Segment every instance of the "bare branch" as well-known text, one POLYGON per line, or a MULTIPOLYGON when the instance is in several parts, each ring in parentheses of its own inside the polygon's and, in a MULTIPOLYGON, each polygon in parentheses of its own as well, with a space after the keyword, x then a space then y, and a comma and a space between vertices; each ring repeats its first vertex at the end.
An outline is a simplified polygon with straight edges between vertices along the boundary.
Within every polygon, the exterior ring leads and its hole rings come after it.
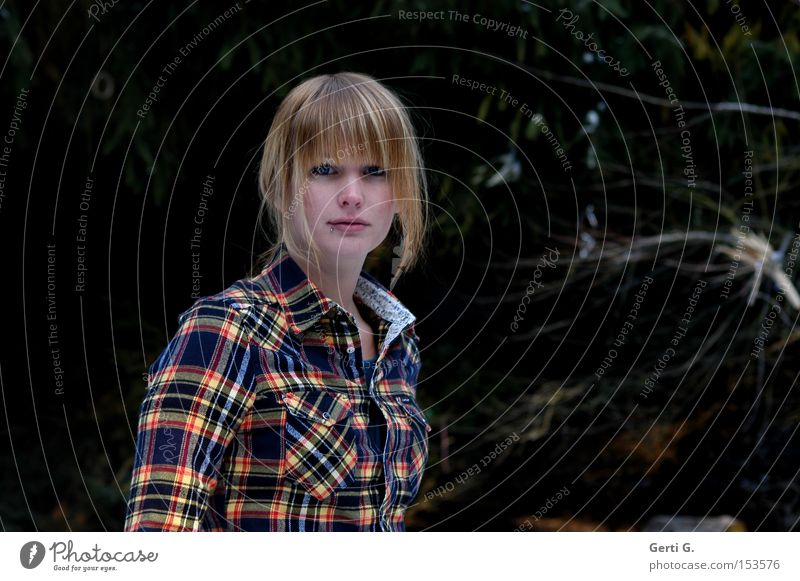
MULTIPOLYGON (((546 79, 558 81, 577 86, 601 89, 608 92, 635 99, 662 107, 672 108, 673 104, 668 100, 636 92, 610 84, 599 82, 591 82, 575 77, 554 74, 548 71, 525 65, 526 69, 546 79)), ((706 103, 681 101, 683 109, 695 109, 724 112, 726 111, 752 113, 750 114, 771 116, 800 121, 800 112, 745 103, 731 102, 706 103)))

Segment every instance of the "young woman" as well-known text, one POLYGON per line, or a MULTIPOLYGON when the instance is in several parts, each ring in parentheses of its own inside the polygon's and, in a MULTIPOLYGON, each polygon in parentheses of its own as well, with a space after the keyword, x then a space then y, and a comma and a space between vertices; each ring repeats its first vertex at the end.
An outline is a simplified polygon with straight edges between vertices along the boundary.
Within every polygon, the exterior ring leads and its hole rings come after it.
POLYGON ((428 423, 416 400, 416 385, 421 364, 414 315, 377 279, 361 270, 367 254, 383 242, 394 225, 402 241, 399 272, 409 269, 422 253, 425 228, 425 184, 420 153, 409 115, 395 93, 372 78, 355 72, 313 77, 293 89, 281 103, 265 142, 259 179, 263 202, 277 236, 259 275, 239 281, 219 294, 201 299, 179 317, 180 327, 166 349, 150 367, 148 389, 141 407, 125 531, 404 531, 404 513, 417 494, 428 457, 428 423))

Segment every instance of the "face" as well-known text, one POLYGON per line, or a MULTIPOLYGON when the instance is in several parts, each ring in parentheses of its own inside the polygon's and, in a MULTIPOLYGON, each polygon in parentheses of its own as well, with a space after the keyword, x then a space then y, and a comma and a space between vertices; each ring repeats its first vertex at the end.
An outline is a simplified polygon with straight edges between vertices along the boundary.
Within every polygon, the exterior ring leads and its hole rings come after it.
MULTIPOLYGON (((304 169, 300 188, 304 188, 305 213, 313 238, 320 250, 321 263, 340 263, 362 265, 368 253, 381 244, 388 234, 396 208, 386 170, 377 165, 351 157, 332 159, 304 169)), ((296 211, 289 222, 295 239, 305 242, 301 222, 296 211)))

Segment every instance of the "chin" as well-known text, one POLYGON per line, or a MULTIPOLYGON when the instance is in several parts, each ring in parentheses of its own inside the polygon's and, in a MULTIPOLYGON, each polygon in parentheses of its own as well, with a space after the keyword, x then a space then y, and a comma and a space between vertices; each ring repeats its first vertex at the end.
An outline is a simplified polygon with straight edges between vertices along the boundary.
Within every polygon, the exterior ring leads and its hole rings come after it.
POLYGON ((345 236, 337 240, 327 240, 324 245, 320 245, 324 252, 335 259, 338 254, 339 259, 343 258, 364 259, 369 253, 380 245, 381 241, 376 241, 371 238, 355 236, 345 236))
POLYGON ((351 257, 357 257, 361 255, 365 255, 372 250, 373 246, 372 241, 365 238, 349 237, 343 237, 339 240, 329 240, 319 246, 330 256, 351 257))

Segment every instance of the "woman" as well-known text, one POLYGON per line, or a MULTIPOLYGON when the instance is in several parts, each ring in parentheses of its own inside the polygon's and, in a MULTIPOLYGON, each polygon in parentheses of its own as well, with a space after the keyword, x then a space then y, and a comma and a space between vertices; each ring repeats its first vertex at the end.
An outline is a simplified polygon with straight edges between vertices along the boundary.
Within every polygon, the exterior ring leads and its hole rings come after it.
POLYGON ((414 317, 387 288, 361 269, 368 253, 382 243, 394 224, 402 236, 401 272, 413 266, 422 250, 425 227, 425 182, 420 154, 410 119, 397 96, 373 78, 352 72, 314 77, 294 88, 280 105, 264 146, 259 179, 264 206, 278 235, 261 272, 216 295, 199 300, 179 318, 180 328, 165 350, 150 367, 148 390, 140 410, 136 454, 125 526, 127 531, 405 531, 404 512, 417 494, 427 459, 429 426, 414 396, 421 363, 414 317))

